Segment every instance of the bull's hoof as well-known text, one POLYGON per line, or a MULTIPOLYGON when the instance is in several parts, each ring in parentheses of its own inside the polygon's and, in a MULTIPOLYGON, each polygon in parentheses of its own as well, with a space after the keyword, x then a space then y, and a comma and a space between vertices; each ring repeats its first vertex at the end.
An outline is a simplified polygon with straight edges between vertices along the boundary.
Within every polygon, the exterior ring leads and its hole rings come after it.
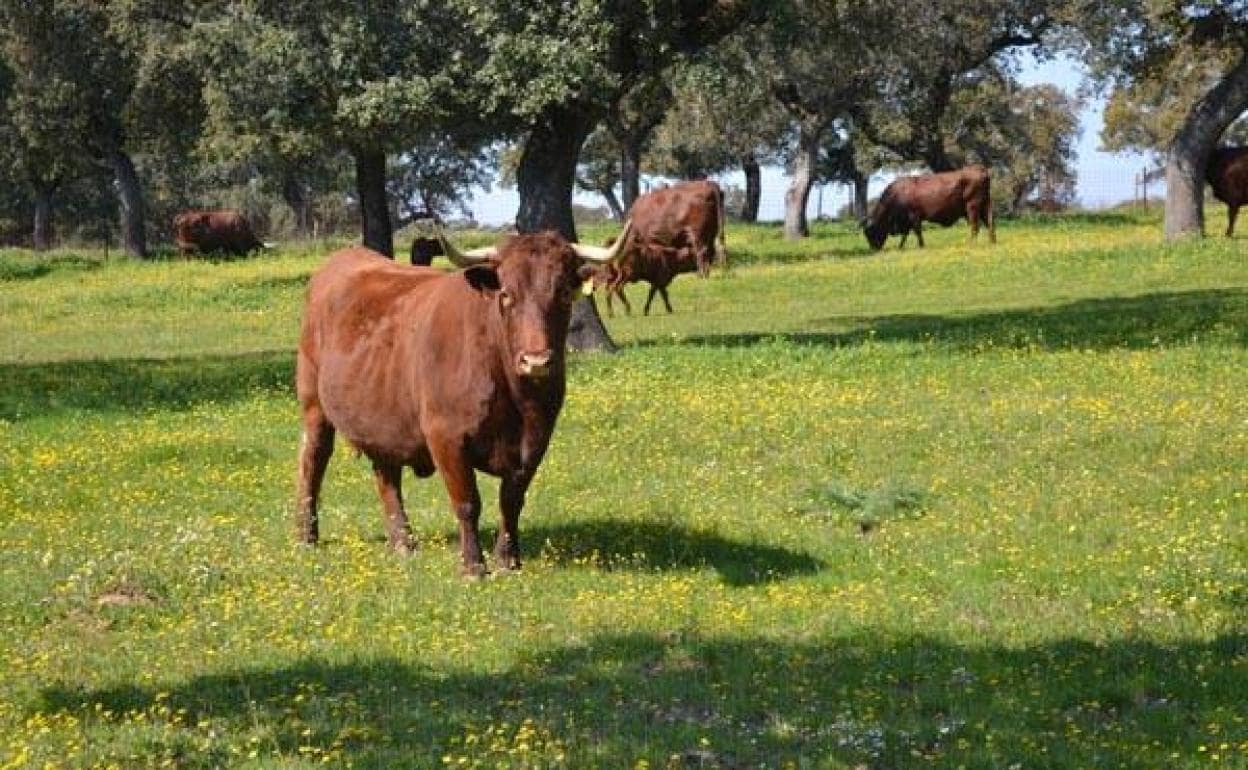
POLYGON ((419 550, 418 545, 413 539, 408 538, 401 541, 389 543, 390 549, 400 556, 409 557, 413 555, 419 550))
POLYGON ((507 573, 515 573, 521 571, 521 563, 519 557, 496 557, 496 569, 500 574, 507 573))
POLYGON ((489 572, 484 562, 476 564, 466 564, 460 567, 460 576, 466 580, 475 581, 482 580, 488 576, 489 572))

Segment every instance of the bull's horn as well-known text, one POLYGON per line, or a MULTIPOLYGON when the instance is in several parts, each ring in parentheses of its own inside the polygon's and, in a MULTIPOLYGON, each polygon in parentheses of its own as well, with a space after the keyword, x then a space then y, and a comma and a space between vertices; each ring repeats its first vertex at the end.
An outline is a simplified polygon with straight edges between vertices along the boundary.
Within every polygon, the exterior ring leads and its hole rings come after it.
POLYGON ((577 243, 572 244, 573 248, 580 257, 588 261, 603 263, 615 262, 622 254, 631 231, 632 226, 631 219, 626 222, 622 231, 611 247, 598 247, 577 243))
POLYGON ((448 259, 457 267, 464 268, 479 264, 497 257, 497 246, 491 246, 483 247, 465 252, 458 250, 445 235, 441 227, 436 227, 436 234, 448 259))

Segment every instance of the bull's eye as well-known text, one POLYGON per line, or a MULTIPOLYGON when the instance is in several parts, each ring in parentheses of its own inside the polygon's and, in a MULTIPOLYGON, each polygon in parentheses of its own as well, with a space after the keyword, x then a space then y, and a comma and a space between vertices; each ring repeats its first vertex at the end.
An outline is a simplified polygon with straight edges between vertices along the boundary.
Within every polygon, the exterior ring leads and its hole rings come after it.
POLYGON ((500 291, 499 298, 500 305, 504 310, 509 309, 514 305, 515 300, 511 293, 505 289, 500 291))

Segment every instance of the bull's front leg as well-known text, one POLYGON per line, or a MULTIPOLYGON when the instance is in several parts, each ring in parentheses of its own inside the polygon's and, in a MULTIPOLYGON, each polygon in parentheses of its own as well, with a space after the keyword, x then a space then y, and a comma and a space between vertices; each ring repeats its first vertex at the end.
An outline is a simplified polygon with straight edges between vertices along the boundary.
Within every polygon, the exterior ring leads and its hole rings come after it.
POLYGON ((519 570, 521 566, 518 532, 518 522, 525 500, 525 496, 531 477, 524 474, 514 476, 508 476, 503 479, 500 486, 500 528, 494 548, 495 562, 500 570, 519 570))
POLYGON ((625 313, 627 316, 631 316, 631 305, 623 290, 623 285, 618 285, 611 289, 608 295, 608 303, 609 301, 610 293, 614 293, 619 299, 624 308, 625 313))
POLYGON ((919 248, 924 248, 925 246, 922 229, 921 220, 916 220, 914 224, 914 228, 919 248))
POLYGON ((406 513, 403 506, 401 490, 401 465, 382 461, 374 461, 374 475, 377 488, 383 507, 388 544, 392 549, 401 554, 408 555, 415 550, 406 513))
POLYGON ((643 311, 643 315, 648 316, 652 301, 656 295, 657 289, 655 285, 651 283, 643 311))
POLYGON ((440 472, 447 490, 453 512, 459 525, 461 552, 461 574, 467 577, 483 577, 488 573, 480 544, 478 527, 481 507, 481 501, 475 478, 475 474, 460 448, 453 441, 431 447, 432 458, 440 472))

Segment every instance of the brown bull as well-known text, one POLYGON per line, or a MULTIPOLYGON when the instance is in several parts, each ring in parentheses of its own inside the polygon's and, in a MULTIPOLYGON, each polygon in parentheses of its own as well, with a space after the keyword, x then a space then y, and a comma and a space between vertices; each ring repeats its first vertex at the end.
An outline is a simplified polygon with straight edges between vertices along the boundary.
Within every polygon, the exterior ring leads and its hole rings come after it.
POLYGON ((1228 225, 1225 237, 1232 237, 1239 207, 1248 203, 1248 147, 1226 147, 1215 150, 1208 163, 1206 177, 1216 198, 1228 205, 1228 225))
POLYGON ((631 207, 629 216, 634 226, 634 242, 640 246, 672 250, 687 249, 694 260, 699 274, 704 277, 708 274, 712 260, 727 267, 724 227, 723 194, 717 183, 707 180, 680 183, 639 196, 631 207))
POLYGON ((625 309, 626 314, 631 314, 631 306, 623 290, 625 284, 644 281, 651 285, 642 313, 647 316, 656 293, 662 298, 668 313, 672 313, 673 309, 666 289, 678 274, 696 272, 699 266, 693 250, 687 247, 677 248, 667 248, 651 243, 639 243, 634 246, 618 264, 604 266, 597 271, 594 277, 595 287, 604 287, 606 291, 606 303, 608 316, 613 317, 612 296, 618 297, 625 309))
POLYGON ((464 269, 453 272, 401 265, 361 246, 334 253, 310 281, 297 361, 296 382, 304 429, 300 454, 296 521, 299 539, 308 544, 318 542, 318 496, 337 432, 371 460, 390 546, 406 554, 413 546, 401 495, 401 469, 408 466, 421 478, 440 472, 459 524, 463 573, 477 577, 487 572, 477 532, 481 503, 474 472, 478 470, 500 478, 501 525, 494 551, 500 569, 519 569, 518 520, 528 487, 547 448, 565 395, 564 351, 572 304, 591 268, 581 260, 610 263, 623 251, 570 244, 556 233, 514 236, 500 246, 462 254, 447 242, 443 244, 449 258, 464 269))
POLYGON ((179 253, 185 255, 198 254, 224 254, 236 256, 244 256, 265 247, 256 237, 246 217, 238 210, 222 209, 218 210, 190 210, 179 213, 173 220, 174 241, 179 253))
POLYGON ((900 247, 904 247, 909 232, 914 230, 920 247, 924 247, 921 222, 930 221, 948 227, 965 216, 970 224, 972 241, 976 238, 981 223, 986 224, 991 242, 996 243, 992 210, 989 172, 983 166, 973 165, 955 171, 899 178, 886 187, 864 225, 864 233, 872 250, 880 250, 890 235, 901 235, 900 247))

